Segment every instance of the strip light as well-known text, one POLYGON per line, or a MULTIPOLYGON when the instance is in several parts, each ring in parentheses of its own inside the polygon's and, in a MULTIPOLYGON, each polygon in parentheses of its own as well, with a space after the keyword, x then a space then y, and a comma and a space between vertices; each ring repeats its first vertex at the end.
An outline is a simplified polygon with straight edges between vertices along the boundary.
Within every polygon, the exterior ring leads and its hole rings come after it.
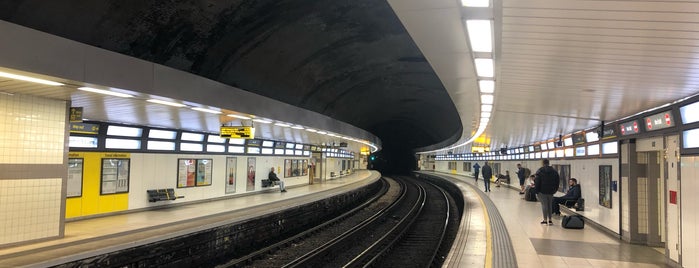
POLYGON ((193 107, 192 110, 196 110, 197 111, 209 113, 216 114, 222 114, 222 112, 215 110, 209 109, 198 107, 193 107))
POLYGON ((252 118, 245 116, 232 114, 228 114, 227 116, 237 118, 246 120, 250 120, 252 118))
POLYGON ((123 93, 115 92, 107 90, 98 89, 87 87, 80 87, 79 90, 91 92, 101 94, 114 96, 127 98, 134 97, 133 95, 123 93))
POLYGON ((179 103, 172 102, 156 99, 150 99, 146 101, 148 102, 155 103, 165 105, 177 107, 185 107, 186 105, 179 103))
POLYGON ((474 59, 476 70, 477 75, 480 77, 494 77, 494 69, 493 60, 488 58, 477 58, 475 59, 474 59))
POLYGON ((18 80, 37 83, 46 85, 57 86, 63 86, 64 84, 52 81, 21 75, 13 74, 4 72, 0 72, 0 77, 3 77, 18 80))

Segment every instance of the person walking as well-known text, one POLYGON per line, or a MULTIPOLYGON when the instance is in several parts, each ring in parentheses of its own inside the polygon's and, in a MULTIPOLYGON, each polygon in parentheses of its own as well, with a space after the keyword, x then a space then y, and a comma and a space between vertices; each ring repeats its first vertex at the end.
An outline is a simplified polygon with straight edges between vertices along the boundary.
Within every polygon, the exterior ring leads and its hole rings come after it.
POLYGON ((538 169, 535 175, 535 191, 541 203, 543 219, 541 224, 553 225, 552 218, 552 212, 553 194, 557 191, 559 183, 559 174, 555 169, 551 167, 548 159, 542 159, 542 167, 538 169))
POLYGON ((479 175, 480 165, 477 163, 476 162, 473 166, 475 181, 477 182, 479 175))
POLYGON ((492 170, 490 166, 489 166, 487 162, 485 162, 483 168, 482 166, 482 171, 485 189, 485 192, 490 192, 490 180, 492 176, 492 170))

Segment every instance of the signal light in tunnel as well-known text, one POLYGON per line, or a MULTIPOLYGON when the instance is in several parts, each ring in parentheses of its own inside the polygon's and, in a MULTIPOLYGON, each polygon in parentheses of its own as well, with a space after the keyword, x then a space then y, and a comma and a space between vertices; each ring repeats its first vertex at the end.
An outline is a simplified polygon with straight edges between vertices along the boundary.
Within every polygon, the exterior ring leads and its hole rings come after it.
POLYGON ((376 157, 375 155, 370 155, 370 160, 373 161, 377 158, 376 157))

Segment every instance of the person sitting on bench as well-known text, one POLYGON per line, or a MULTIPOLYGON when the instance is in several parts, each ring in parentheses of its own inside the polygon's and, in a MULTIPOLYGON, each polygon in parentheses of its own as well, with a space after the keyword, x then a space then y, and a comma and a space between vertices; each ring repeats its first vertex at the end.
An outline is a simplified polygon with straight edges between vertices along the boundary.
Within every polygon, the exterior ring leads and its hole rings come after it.
POLYGON ((274 167, 272 167, 269 174, 268 175, 268 179, 270 182, 279 184, 281 193, 282 192, 286 192, 285 188, 284 181, 280 180, 275 173, 275 171, 274 167))
POLYGON ((559 205, 564 204, 568 201, 576 202, 581 196, 581 190, 580 185, 577 184, 577 180, 575 178, 571 178, 568 182, 570 187, 565 195, 560 197, 553 197, 553 214, 561 215, 559 205))

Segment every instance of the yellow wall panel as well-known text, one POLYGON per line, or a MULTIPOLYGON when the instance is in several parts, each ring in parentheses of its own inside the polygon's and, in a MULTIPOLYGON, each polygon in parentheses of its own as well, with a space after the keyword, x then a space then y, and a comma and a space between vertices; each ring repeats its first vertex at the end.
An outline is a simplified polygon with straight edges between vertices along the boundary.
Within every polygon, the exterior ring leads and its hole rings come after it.
MULTIPOLYGON (((69 158, 83 158, 83 182, 82 197, 68 198, 66 204, 66 218, 78 217, 113 212, 122 211, 128 209, 128 193, 113 194, 107 195, 100 195, 100 183, 102 158, 113 158, 115 153, 93 152, 69 152, 69 158)), ((124 158, 130 158, 130 153, 119 153, 117 157, 124 158)))

